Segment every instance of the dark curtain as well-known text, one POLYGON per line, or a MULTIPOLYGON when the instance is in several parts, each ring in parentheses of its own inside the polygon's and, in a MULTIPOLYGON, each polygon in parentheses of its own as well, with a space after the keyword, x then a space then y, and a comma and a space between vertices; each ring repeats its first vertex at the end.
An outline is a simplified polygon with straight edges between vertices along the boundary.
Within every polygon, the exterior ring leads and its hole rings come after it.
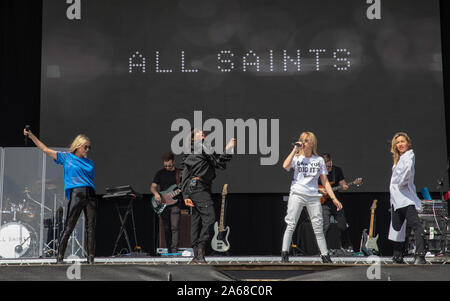
POLYGON ((26 123, 30 125, 34 133, 39 134, 40 98, 41 54, 42 0, 5 0, 0 2, 1 25, 0 34, 0 57, 1 61, 0 68, 0 100, 0 146, 24 146, 24 137, 22 131, 26 123))

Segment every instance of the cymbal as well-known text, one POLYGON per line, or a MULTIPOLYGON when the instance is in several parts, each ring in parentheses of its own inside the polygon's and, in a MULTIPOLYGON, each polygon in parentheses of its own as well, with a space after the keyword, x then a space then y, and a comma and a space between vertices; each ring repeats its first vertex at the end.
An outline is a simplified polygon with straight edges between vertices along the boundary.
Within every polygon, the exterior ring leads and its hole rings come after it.
MULTIPOLYGON (((63 183, 61 179, 48 179, 48 178, 44 180, 45 189, 48 190, 55 190, 59 188, 59 187, 63 187, 63 183)), ((41 191, 43 182, 42 179, 38 179, 34 184, 33 183, 31 189, 26 186, 23 192, 24 193, 36 193, 41 191)))
MULTIPOLYGON (((53 184, 57 184, 63 180, 59 179, 54 179, 47 178, 43 181, 47 184, 45 185, 53 184)), ((36 185, 42 185, 42 179, 40 179, 38 180, 33 184, 36 185)))
MULTIPOLYGON (((41 189, 41 187, 33 187, 33 189, 26 188, 21 192, 25 194, 29 193, 33 194, 40 193, 41 189)), ((46 190, 55 190, 59 187, 55 184, 45 185, 46 190)))
POLYGON ((47 190, 55 190, 59 187, 55 184, 50 184, 45 186, 47 190))

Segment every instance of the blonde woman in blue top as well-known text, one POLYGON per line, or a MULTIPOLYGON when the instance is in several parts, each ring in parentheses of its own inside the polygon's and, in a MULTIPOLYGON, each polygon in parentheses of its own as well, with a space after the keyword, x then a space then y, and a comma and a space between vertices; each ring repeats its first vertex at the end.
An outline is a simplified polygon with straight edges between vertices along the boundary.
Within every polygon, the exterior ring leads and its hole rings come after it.
POLYGON ((94 180, 95 175, 94 168, 94 162, 86 157, 91 147, 91 142, 87 136, 79 134, 73 141, 68 152, 60 152, 49 148, 36 137, 31 131, 24 129, 24 135, 29 137, 37 147, 54 160, 58 164, 63 165, 63 171, 65 195, 69 201, 67 211, 67 217, 65 223, 63 232, 59 242, 57 260, 58 263, 62 263, 67 245, 69 239, 75 227, 81 212, 84 211, 85 217, 85 225, 87 241, 87 247, 88 255, 87 259, 88 263, 93 264, 95 251, 95 234, 96 212, 96 200, 94 180))

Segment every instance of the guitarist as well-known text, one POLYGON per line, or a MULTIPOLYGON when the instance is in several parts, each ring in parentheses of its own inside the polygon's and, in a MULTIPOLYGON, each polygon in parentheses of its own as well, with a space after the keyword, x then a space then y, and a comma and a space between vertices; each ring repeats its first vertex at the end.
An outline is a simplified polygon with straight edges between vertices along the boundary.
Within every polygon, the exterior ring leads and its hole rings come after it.
MULTIPOLYGON (((171 186, 180 182, 180 170, 174 166, 175 161, 173 152, 165 153, 162 158, 164 168, 160 169, 155 175, 152 183, 150 189, 154 195, 156 201, 161 202, 161 195, 158 193, 167 189, 171 186)), ((169 253, 176 253, 179 245, 179 229, 180 215, 182 203, 182 198, 180 194, 176 197, 180 200, 171 206, 167 206, 165 210, 161 213, 161 218, 164 229, 165 239, 169 253)))
MULTIPOLYGON (((330 198, 326 198, 328 199, 322 204, 323 220, 323 230, 326 238, 326 236, 330 226, 330 218, 332 215, 337 222, 338 228, 340 232, 340 239, 342 248, 353 251, 349 234, 348 227, 344 211, 343 209, 337 211, 337 209, 330 198)), ((325 153, 321 156, 324 158, 325 163, 328 173, 327 177, 332 187, 341 186, 342 190, 346 191, 349 187, 345 180, 343 172, 341 168, 337 166, 333 165, 332 157, 329 153, 325 153)), ((338 199, 342 198, 339 191, 335 191, 335 194, 338 199)), ((326 193, 325 188, 319 188, 320 192, 325 195, 326 193)))

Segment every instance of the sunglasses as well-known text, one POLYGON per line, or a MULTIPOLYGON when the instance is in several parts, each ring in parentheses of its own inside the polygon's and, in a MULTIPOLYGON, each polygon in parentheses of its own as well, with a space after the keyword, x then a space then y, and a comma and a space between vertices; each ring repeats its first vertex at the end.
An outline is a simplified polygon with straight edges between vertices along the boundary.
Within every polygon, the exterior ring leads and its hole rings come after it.
POLYGON ((305 140, 301 140, 299 141, 303 143, 307 143, 311 140, 307 139, 303 139, 305 140))
POLYGON ((86 145, 82 147, 86 150, 91 150, 91 146, 88 146, 86 145))

